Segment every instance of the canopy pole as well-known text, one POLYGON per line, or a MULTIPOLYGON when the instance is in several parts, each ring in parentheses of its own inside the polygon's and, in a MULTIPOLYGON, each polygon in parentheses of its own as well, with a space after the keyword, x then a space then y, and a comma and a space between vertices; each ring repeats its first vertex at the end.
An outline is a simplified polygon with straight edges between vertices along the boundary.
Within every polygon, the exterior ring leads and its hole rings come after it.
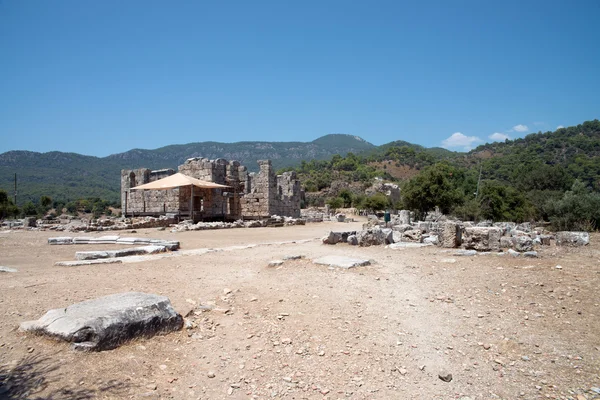
POLYGON ((194 189, 194 185, 191 185, 191 189, 190 206, 190 214, 193 222, 195 222, 194 217, 194 203, 193 205, 194 192, 193 187, 194 189))

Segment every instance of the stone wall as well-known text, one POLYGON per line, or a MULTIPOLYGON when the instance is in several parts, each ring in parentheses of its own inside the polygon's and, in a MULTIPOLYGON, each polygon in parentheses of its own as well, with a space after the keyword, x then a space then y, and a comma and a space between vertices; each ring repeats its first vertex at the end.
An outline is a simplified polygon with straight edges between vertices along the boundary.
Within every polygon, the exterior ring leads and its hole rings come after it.
POLYGON ((267 218, 272 215, 288 216, 296 218, 300 217, 301 190, 299 181, 296 176, 295 172, 287 172, 277 176, 274 173, 270 160, 259 160, 258 163, 261 170, 257 173, 252 173, 248 174, 248 182, 246 186, 246 192, 241 202, 242 211, 242 217, 252 219, 267 218))
POLYGON ((152 171, 146 168, 126 170, 121 170, 121 202, 124 213, 128 214, 143 213, 157 213, 176 212, 179 208, 179 198, 178 189, 157 191, 157 190, 146 191, 140 190, 131 190, 132 188, 167 177, 175 173, 174 169, 165 169, 152 171))

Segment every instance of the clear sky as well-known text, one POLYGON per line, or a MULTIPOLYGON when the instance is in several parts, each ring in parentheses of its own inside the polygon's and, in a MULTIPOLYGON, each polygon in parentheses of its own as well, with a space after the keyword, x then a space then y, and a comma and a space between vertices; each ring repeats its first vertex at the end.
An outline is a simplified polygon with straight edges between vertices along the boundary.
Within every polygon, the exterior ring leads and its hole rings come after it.
POLYGON ((155 148, 167 145, 203 141, 310 141, 329 133, 355 134, 377 145, 401 139, 429 147, 443 146, 460 151, 484 142, 572 125, 600 117, 600 0, 552 0, 328 1, 160 1, 0 0, 0 150, 61 151, 103 156, 136 148, 155 148))

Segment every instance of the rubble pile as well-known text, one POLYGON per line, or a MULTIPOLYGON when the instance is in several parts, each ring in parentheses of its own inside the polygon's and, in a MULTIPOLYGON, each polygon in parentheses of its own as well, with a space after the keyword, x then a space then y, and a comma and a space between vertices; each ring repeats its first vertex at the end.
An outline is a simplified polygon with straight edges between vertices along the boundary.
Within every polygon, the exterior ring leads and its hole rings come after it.
POLYGON ((322 238, 322 243, 327 244, 347 243, 351 245, 367 246, 388 245, 392 248, 415 247, 402 245, 407 244, 435 245, 445 248, 463 248, 470 256, 481 252, 503 252, 507 250, 513 256, 537 257, 536 246, 548 246, 555 242, 557 246, 583 246, 589 244, 589 232, 558 232, 553 234, 540 227, 532 227, 531 223, 523 223, 482 221, 476 224, 472 222, 454 221, 443 219, 436 221, 427 221, 411 222, 412 216, 410 212, 403 210, 391 217, 389 223, 373 215, 368 215, 368 219, 361 231, 343 232, 330 232, 322 238))

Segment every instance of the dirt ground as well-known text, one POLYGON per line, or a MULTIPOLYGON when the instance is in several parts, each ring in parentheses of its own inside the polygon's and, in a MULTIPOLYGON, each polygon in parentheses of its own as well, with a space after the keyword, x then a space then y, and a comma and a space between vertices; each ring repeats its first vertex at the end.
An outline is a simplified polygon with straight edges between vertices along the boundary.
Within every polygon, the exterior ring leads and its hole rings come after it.
POLYGON ((318 239, 331 230, 359 230, 361 223, 318 223, 301 226, 174 233, 152 229, 117 234, 179 240, 183 249, 211 248, 224 250, 198 255, 184 255, 136 263, 72 267, 54 267, 56 261, 73 260, 75 251, 120 248, 116 245, 48 246, 47 238, 64 235, 51 232, 20 231, 0 232, 0 265, 18 269, 17 273, 0 273, 0 378, 12 371, 12 383, 33 398, 71 399, 76 398, 260 399, 273 398, 302 399, 578 399, 600 398, 591 388, 600 386, 600 236, 594 234, 588 247, 576 249, 552 247, 539 248, 540 258, 526 259, 488 255, 461 257, 438 247, 410 249, 361 248, 345 245, 322 245, 318 239), (130 342, 114 350, 96 353, 74 352, 67 344, 18 332, 19 323, 41 317, 47 310, 126 290, 168 295, 177 311, 186 315, 194 306, 216 304, 215 310, 190 314, 197 327, 162 336, 130 342), (343 271, 311 263, 312 258, 332 254, 369 258, 371 265, 343 271), (268 267, 269 261, 289 255, 304 255, 305 259, 288 261, 279 267, 268 267), (439 374, 453 374, 450 382, 441 381, 439 374), (225 248, 252 244, 257 246, 235 249, 225 248))

